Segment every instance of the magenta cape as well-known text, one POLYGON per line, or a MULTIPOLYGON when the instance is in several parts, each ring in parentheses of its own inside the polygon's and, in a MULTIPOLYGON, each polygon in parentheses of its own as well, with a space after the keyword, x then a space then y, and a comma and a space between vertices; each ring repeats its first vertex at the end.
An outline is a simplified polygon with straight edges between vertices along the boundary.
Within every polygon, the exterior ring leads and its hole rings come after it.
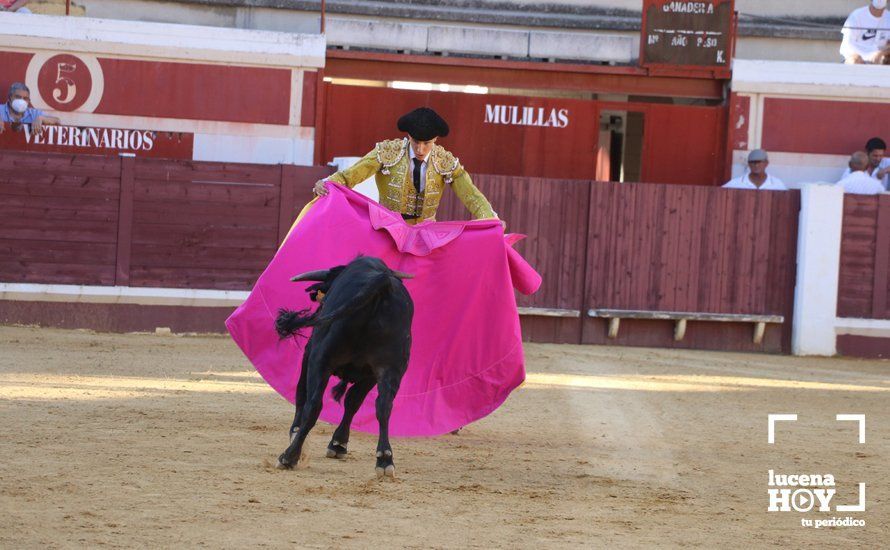
MULTIPOLYGON (((346 264, 360 254, 381 258, 390 268, 414 274, 415 278, 404 282, 415 303, 410 362, 394 404, 389 433, 398 436, 429 436, 447 433, 493 412, 525 378, 520 326, 513 287, 527 294, 538 289, 542 279, 510 245, 522 236, 504 235, 499 221, 429 222, 409 227, 400 216, 350 189, 328 182, 329 195, 318 200, 295 227, 255 285, 247 300, 225 322, 230 334, 264 379, 293 404, 305 340, 280 340, 273 325, 278 308, 301 309, 315 307, 304 290, 311 282, 292 283, 288 279, 299 273, 346 264)), ((353 429, 376 434, 375 389, 369 394, 353 421, 353 429)), ((326 391, 321 420, 338 424, 344 409, 326 391)), ((331 386, 339 380, 332 376, 331 386)))

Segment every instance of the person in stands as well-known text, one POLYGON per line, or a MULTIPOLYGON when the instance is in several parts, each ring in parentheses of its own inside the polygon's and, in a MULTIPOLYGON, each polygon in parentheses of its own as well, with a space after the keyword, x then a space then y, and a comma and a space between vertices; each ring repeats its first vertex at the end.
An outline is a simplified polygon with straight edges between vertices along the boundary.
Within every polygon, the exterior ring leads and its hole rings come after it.
POLYGON ((855 194, 872 195, 879 194, 884 192, 884 188, 879 181, 868 174, 866 170, 870 165, 869 156, 863 151, 857 151, 851 157, 849 163, 850 174, 837 182, 837 185, 843 188, 845 193, 855 194))
POLYGON ((0 0, 0 11, 4 11, 22 13, 33 13, 24 5, 28 4, 29 0, 0 0))
POLYGON ((722 186, 723 188, 736 189, 746 189, 776 191, 784 191, 789 189, 779 178, 768 175, 766 171, 769 164, 768 153, 762 149, 755 149, 749 153, 747 161, 748 165, 748 171, 741 176, 731 180, 722 186))
MULTIPOLYGON (((864 172, 880 182, 885 190, 890 189, 890 157, 885 156, 887 146, 884 140, 877 137, 873 137, 866 142, 865 151, 869 160, 869 164, 864 172)), ((848 168, 841 177, 844 178, 851 174, 851 170, 848 168)))
POLYGON ((30 90, 26 85, 20 82, 15 82, 10 88, 7 102, 0 106, 0 134, 4 131, 8 125, 15 131, 20 131, 23 125, 30 125, 33 133, 37 134, 41 133, 44 125, 60 125, 60 118, 46 115, 43 111, 32 106, 30 100, 30 90))
POLYGON ((890 14, 887 10, 887 0, 871 0, 869 5, 854 10, 847 19, 842 30, 843 37, 840 52, 847 64, 890 64, 890 14))

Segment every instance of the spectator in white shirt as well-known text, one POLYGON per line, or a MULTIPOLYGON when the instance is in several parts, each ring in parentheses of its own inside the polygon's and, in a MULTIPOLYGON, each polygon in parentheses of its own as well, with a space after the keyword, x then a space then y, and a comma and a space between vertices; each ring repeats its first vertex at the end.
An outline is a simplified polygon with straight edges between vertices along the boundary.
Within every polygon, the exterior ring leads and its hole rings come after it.
POLYGON ((840 49, 840 53, 848 64, 887 64, 890 60, 890 13, 886 11, 887 0, 871 0, 870 5, 856 9, 848 17, 842 30, 843 38, 840 49))
POLYGON ((750 189, 761 190, 782 191, 789 190, 779 178, 768 175, 766 172, 769 162, 767 152, 761 149, 755 149, 748 154, 748 171, 738 178, 733 179, 723 185, 723 188, 736 189, 750 189))
MULTIPOLYGON (((885 190, 890 189, 890 158, 885 156, 887 145, 881 138, 875 137, 868 140, 865 146, 865 151, 868 156, 869 164, 864 172, 879 181, 885 190)), ((843 178, 851 174, 851 170, 848 168, 841 177, 843 178)))
POLYGON ((870 163, 868 155, 862 151, 858 151, 851 156, 849 163, 850 175, 840 180, 837 185, 842 187, 845 193, 869 195, 875 195, 884 192, 884 189, 880 182, 865 172, 870 163))

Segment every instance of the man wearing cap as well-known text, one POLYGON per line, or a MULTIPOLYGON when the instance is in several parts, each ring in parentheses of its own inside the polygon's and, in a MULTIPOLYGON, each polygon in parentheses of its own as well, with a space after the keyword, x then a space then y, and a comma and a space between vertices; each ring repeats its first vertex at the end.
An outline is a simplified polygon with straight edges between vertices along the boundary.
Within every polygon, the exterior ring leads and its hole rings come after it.
MULTIPOLYGON (((456 157, 436 143, 437 138, 447 136, 449 132, 448 124, 432 109, 424 107, 409 112, 398 120, 398 129, 409 134, 406 138, 381 141, 366 155, 350 168, 340 171, 327 178, 351 188, 374 175, 379 194, 380 203, 392 211, 401 213, 406 222, 412 225, 425 221, 434 221, 444 188, 449 185, 471 213, 474 219, 497 218, 489 202, 474 185, 469 175, 456 157)), ((314 190, 317 195, 325 196, 324 179, 315 184, 314 190)))
POLYGON ((722 188, 783 191, 788 189, 780 179, 769 175, 766 172, 769 162, 767 152, 761 149, 755 149, 748 154, 748 170, 745 174, 726 183, 722 188))

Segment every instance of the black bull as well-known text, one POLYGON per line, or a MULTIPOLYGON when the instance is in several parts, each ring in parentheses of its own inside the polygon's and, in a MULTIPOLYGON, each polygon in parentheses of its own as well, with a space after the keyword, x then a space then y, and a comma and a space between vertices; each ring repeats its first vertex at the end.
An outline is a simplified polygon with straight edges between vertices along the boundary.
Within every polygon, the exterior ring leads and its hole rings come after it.
POLYGON ((393 454, 388 435, 388 425, 393 402, 408 364, 411 342, 411 325, 414 311, 413 302, 401 280, 412 276, 391 270, 378 258, 359 257, 347 265, 295 276, 292 281, 319 281, 307 289, 313 300, 322 303, 315 312, 280 310, 275 327, 282 338, 296 334, 301 328, 314 327, 304 351, 301 372, 296 392, 296 413, 291 429, 291 444, 279 457, 279 468, 291 468, 301 458, 303 443, 321 413, 323 393, 332 374, 342 381, 331 390, 334 398, 340 402, 345 392, 344 415, 328 446, 327 457, 340 458, 346 455, 352 419, 371 389, 377 384, 376 413, 379 425, 376 467, 377 476, 394 476, 393 454))

